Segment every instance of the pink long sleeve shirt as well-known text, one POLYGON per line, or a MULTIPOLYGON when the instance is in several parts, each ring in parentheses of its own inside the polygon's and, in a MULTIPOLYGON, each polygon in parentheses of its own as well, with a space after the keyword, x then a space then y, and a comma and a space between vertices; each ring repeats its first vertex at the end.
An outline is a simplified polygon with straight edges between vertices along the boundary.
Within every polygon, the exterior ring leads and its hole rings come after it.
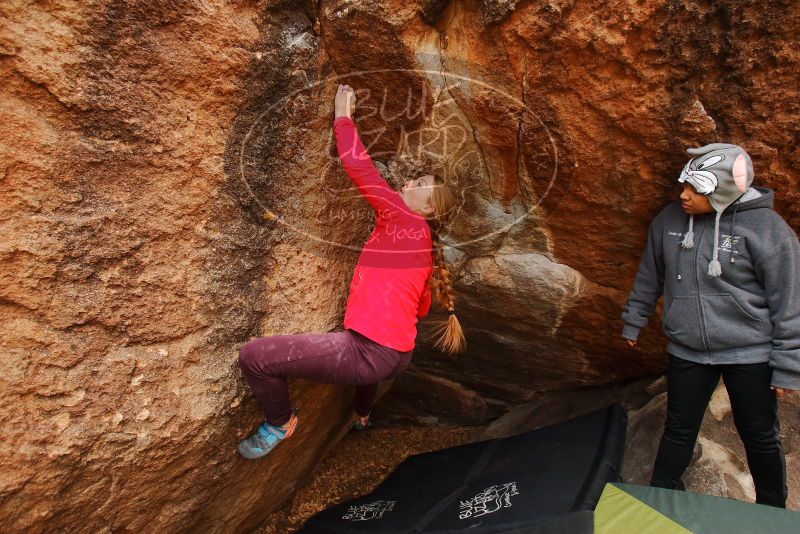
POLYGON ((428 313, 431 297, 428 280, 432 273, 431 234, 427 221, 420 215, 408 208, 399 194, 390 188, 373 164, 358 135, 355 124, 350 117, 336 117, 333 127, 339 157, 347 173, 361 194, 371 205, 375 213, 375 226, 359 257, 350 285, 343 327, 357 331, 375 342, 402 352, 413 350, 415 342, 417 321, 428 313))

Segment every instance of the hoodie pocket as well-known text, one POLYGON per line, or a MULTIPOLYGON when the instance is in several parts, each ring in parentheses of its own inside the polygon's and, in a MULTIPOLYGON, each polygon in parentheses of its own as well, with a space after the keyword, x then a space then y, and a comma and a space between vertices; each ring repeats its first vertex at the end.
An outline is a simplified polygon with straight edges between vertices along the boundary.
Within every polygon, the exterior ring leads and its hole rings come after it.
POLYGON ((702 333, 698 308, 697 296, 679 296, 672 299, 669 309, 664 317, 662 326, 665 333, 669 339, 679 344, 695 350, 705 350, 702 333))
POLYGON ((702 299, 710 350, 719 350, 752 345, 771 341, 771 335, 764 321, 745 310, 731 294, 719 294, 717 295, 704 295, 702 299))

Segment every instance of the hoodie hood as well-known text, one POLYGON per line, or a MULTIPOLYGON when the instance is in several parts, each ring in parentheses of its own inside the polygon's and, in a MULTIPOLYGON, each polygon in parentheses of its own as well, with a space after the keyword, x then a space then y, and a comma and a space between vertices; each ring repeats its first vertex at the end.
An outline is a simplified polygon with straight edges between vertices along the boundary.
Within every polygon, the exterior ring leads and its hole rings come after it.
POLYGON ((723 214, 728 214, 735 211, 740 212, 755 209, 759 209, 763 208, 770 209, 774 209, 774 190, 764 187, 756 186, 752 186, 748 189, 754 190, 761 195, 754 198, 748 199, 749 191, 743 195, 739 200, 730 205, 724 210, 723 214))

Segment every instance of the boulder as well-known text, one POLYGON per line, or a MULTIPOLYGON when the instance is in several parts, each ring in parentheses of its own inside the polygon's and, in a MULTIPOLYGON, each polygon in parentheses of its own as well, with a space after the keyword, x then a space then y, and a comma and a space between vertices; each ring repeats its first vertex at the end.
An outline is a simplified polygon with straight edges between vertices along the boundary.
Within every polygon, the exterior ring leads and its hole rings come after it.
POLYGON ((778 209, 796 229, 799 221, 797 2, 605 2, 601 6, 569 0, 452 2, 436 0, 201 2, 8 2, 0 6, 0 115, 5 129, 0 147, 0 324, 3 438, 0 453, 0 531, 247 531, 287 499, 348 427, 352 389, 294 381, 292 399, 301 410, 299 433, 263 462, 247 462, 235 455, 235 444, 260 422, 259 411, 236 368, 237 351, 248 339, 268 334, 332 331, 340 327, 352 268, 373 221, 370 210, 353 190, 337 159, 331 131, 332 101, 338 82, 358 89, 357 124, 370 153, 396 185, 408 172, 439 172, 456 186, 457 215, 444 237, 453 270, 458 315, 464 325, 470 350, 457 358, 442 357, 425 339, 437 312, 423 321, 414 370, 400 381, 380 409, 413 422, 483 422, 552 393, 607 387, 664 371, 663 341, 655 319, 635 351, 621 344, 619 315, 636 269, 650 219, 677 193, 675 179, 685 160, 684 147, 723 139, 742 143, 754 158, 757 182, 778 189, 778 209))

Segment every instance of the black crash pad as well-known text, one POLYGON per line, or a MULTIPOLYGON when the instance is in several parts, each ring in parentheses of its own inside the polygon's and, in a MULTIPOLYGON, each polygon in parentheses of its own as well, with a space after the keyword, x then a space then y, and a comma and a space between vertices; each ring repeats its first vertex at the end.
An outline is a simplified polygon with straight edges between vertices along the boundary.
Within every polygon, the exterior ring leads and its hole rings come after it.
POLYGON ((465 532, 474 533, 503 532, 523 534, 578 534, 592 532, 592 513, 606 483, 617 480, 624 446, 626 416, 619 404, 611 406, 559 424, 514 436, 459 446, 409 457, 372 493, 329 508, 312 517, 300 532, 307 534, 336 533, 426 533, 465 532))

